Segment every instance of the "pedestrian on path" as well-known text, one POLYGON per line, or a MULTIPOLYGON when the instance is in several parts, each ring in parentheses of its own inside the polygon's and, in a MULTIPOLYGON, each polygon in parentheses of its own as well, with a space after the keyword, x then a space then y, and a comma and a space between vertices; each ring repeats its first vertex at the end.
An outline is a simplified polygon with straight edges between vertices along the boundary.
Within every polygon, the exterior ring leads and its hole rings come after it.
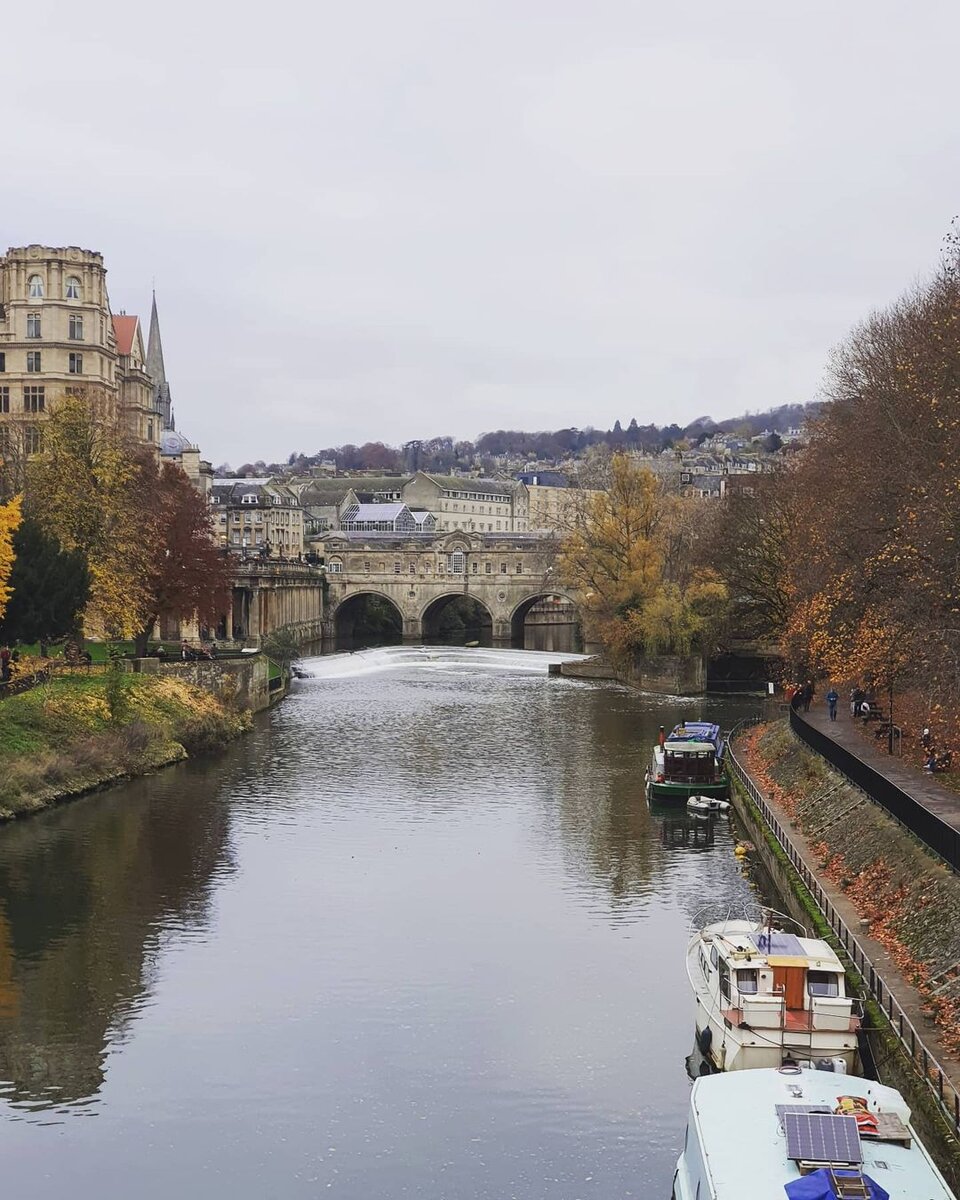
POLYGON ((836 690, 832 685, 825 698, 828 705, 829 717, 832 722, 835 722, 837 718, 837 706, 839 699, 839 695, 836 690))
POLYGON ((809 712, 813 697, 815 693, 813 682, 809 679, 805 684, 802 690, 803 710, 805 713, 809 712))

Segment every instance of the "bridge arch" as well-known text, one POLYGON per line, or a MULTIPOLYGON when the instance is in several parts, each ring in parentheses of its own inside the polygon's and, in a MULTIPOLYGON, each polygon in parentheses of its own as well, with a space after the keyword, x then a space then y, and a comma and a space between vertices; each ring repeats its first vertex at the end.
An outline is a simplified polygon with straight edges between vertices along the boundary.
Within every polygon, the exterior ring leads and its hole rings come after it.
POLYGON ((404 627, 403 613, 395 601, 387 594, 374 588, 368 588, 351 593, 338 604, 333 614, 333 629, 337 644, 351 643, 358 638, 366 636, 375 636, 379 644, 401 643, 404 627))
POLYGON ((419 620, 424 640, 441 639, 445 637, 455 637, 461 633, 472 635, 469 639, 489 643, 492 639, 495 618, 488 605, 473 594, 465 593, 462 589, 435 596, 421 609, 419 620))
POLYGON ((512 611, 509 621, 511 644, 520 648, 524 647, 526 623, 528 615, 536 608, 540 607, 547 621, 560 625, 575 625, 582 639, 582 622, 579 607, 575 599, 565 591, 554 589, 545 589, 525 597, 512 611))

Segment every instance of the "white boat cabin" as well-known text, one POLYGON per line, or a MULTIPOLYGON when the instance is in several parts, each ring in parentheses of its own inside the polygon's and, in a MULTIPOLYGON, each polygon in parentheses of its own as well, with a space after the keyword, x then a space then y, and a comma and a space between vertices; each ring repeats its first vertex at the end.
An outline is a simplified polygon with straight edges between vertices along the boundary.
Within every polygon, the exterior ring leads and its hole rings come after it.
POLYGON ((688 972, 696 1000, 697 1041, 703 1057, 719 1070, 781 1065, 784 1061, 817 1063, 829 1059, 834 1070, 853 1070, 856 1065, 856 1035, 859 1024, 859 1002, 846 994, 844 970, 837 956, 824 940, 803 937, 747 921, 728 921, 705 927, 692 941, 688 953, 688 972))

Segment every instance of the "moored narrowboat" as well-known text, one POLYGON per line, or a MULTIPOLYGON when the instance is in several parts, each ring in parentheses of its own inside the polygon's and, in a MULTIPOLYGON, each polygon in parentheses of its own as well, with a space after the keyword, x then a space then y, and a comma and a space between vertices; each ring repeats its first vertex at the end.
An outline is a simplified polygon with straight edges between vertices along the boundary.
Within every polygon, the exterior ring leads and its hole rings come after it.
POLYGON ((662 726, 646 778, 647 793, 649 800, 662 804, 684 804, 692 796, 728 798, 730 785, 725 759, 726 743, 721 735, 719 725, 707 722, 683 722, 667 736, 662 726))

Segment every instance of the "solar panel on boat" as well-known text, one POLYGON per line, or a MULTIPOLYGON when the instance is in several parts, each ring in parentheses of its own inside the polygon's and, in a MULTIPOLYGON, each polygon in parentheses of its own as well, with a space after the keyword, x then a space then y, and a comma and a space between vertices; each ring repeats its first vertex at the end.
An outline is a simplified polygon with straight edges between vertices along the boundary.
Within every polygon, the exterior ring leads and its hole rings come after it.
POLYGON ((838 1164, 860 1164, 863 1160, 859 1133, 856 1121, 854 1117, 785 1111, 782 1118, 784 1131, 786 1136, 788 1158, 812 1162, 838 1164))
POLYGON ((759 951, 764 953, 788 956, 803 956, 805 952, 798 937, 792 934, 776 931, 769 932, 765 930, 753 935, 753 940, 759 951))
POLYGON ((775 1105, 778 1119, 782 1127, 784 1123, 784 1114, 788 1112, 812 1114, 822 1114, 827 1115, 832 1114, 832 1109, 826 1105, 820 1105, 799 1103, 797 1104, 779 1104, 775 1105))

